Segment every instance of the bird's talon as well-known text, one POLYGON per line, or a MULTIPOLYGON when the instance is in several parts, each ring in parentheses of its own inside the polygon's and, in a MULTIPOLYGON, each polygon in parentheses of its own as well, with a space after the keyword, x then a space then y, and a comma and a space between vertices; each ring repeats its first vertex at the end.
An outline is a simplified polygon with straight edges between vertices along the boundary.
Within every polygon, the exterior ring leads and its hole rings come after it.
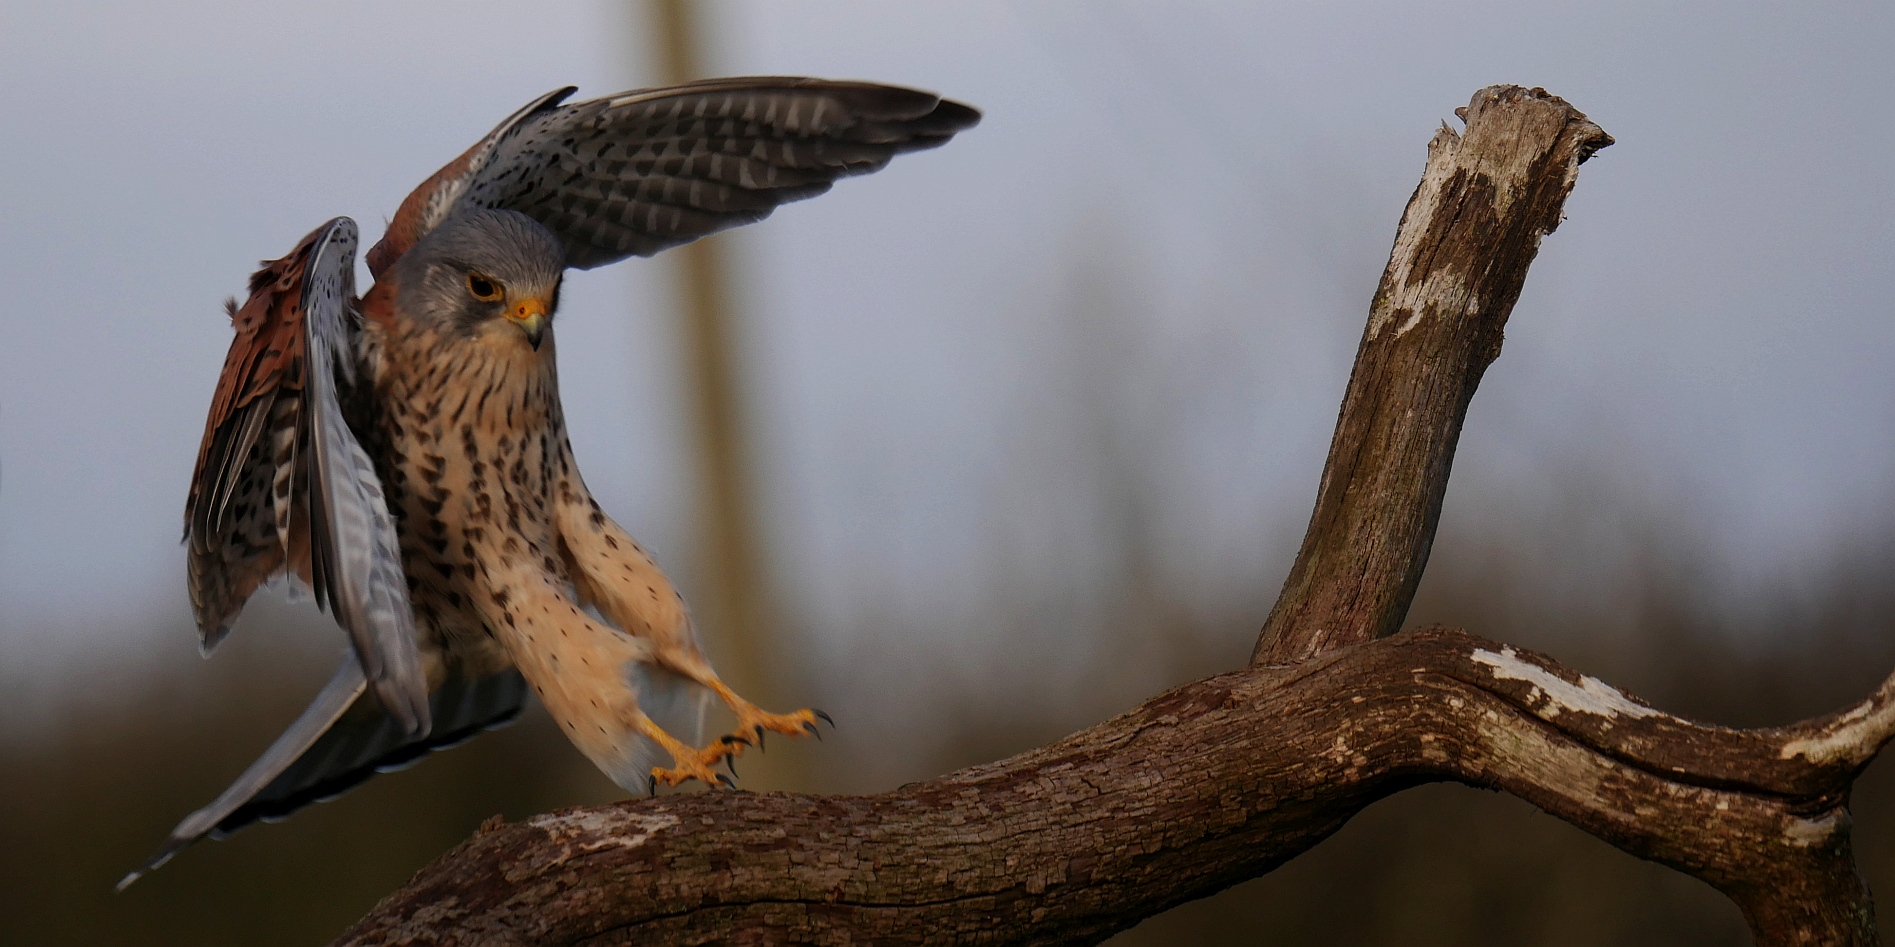
POLYGON ((834 721, 828 714, 821 710, 812 710, 813 714, 824 722, 829 724, 833 728, 836 726, 834 721))
POLYGON ((651 775, 649 778, 649 797, 655 797, 656 793, 658 779, 656 775, 651 775))

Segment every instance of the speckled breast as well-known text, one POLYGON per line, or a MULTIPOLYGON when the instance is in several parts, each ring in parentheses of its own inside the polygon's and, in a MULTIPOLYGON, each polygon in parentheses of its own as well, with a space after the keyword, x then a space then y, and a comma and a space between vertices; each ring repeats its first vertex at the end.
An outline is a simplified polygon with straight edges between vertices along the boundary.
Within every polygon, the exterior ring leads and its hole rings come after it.
POLYGON ((486 625, 475 597, 497 593, 489 572, 510 559, 529 557, 555 574, 565 574, 552 517, 552 490, 572 465, 550 360, 522 356, 476 339, 410 338, 383 351, 379 426, 387 449, 378 455, 392 510, 395 514, 417 627, 425 653, 432 644, 442 660, 461 663, 477 674, 512 664, 494 631, 486 625))

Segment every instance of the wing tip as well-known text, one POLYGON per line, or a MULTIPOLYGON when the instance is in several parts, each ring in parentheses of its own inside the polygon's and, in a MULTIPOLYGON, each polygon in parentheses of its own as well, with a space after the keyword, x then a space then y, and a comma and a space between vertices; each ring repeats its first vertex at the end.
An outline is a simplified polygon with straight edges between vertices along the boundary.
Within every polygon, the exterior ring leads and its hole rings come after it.
POLYGON ((952 126, 950 134, 972 128, 979 124, 984 114, 977 108, 955 100, 942 98, 929 117, 937 120, 940 124, 952 126))
POLYGON ((209 658, 230 634, 234 626, 235 614, 208 621, 201 617, 199 627, 200 637, 198 649, 201 658, 209 658))
POLYGON ((933 149, 945 144, 959 134, 978 125, 983 116, 979 110, 954 100, 941 98, 930 112, 895 124, 890 129, 897 137, 889 142, 897 154, 933 149))
POLYGON ((196 838, 181 838, 175 834, 141 867, 130 871, 114 885, 114 894, 121 893, 139 879, 163 866, 181 849, 192 842, 196 838))

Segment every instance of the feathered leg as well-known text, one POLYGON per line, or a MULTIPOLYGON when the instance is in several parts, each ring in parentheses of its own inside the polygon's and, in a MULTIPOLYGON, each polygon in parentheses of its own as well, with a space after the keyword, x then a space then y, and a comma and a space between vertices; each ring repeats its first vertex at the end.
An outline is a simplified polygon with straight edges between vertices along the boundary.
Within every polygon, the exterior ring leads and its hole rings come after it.
POLYGON ((723 782, 712 768, 723 756, 705 754, 673 736, 651 719, 642 704, 648 701, 655 674, 648 671, 657 663, 650 643, 593 620, 567 592, 565 577, 521 561, 482 570, 492 590, 479 608, 544 706, 578 749, 620 786, 632 792, 645 792, 654 776, 672 785, 694 778, 712 784, 723 782), (656 766, 668 753, 674 766, 662 770, 656 766))
POLYGON ((767 713, 732 690, 717 675, 704 654, 682 598, 649 555, 620 526, 606 516, 581 485, 567 483, 559 490, 556 523, 577 591, 583 599, 630 634, 650 646, 652 661, 702 685, 724 702, 738 718, 736 733, 699 751, 699 760, 714 765, 770 732, 796 736, 814 734, 820 713, 807 708, 784 714, 767 713))

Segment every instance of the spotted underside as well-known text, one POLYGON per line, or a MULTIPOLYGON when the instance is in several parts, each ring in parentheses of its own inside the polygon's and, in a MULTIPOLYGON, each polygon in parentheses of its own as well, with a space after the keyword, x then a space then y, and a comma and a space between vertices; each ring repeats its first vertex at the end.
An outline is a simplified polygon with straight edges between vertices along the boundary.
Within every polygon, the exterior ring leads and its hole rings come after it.
POLYGON ((682 599, 652 559, 606 516, 589 494, 574 464, 558 397, 552 343, 537 350, 506 340, 459 339, 396 322, 371 330, 381 373, 377 401, 388 407, 376 441, 409 572, 410 591, 424 654, 479 675, 516 664, 580 750, 627 787, 642 786, 661 753, 637 728, 642 698, 683 707, 666 728, 687 744, 698 740, 704 701, 668 692, 688 682, 673 675, 636 688, 634 666, 655 661, 710 674, 682 599), (591 606, 617 627, 595 620, 584 607, 591 606))

